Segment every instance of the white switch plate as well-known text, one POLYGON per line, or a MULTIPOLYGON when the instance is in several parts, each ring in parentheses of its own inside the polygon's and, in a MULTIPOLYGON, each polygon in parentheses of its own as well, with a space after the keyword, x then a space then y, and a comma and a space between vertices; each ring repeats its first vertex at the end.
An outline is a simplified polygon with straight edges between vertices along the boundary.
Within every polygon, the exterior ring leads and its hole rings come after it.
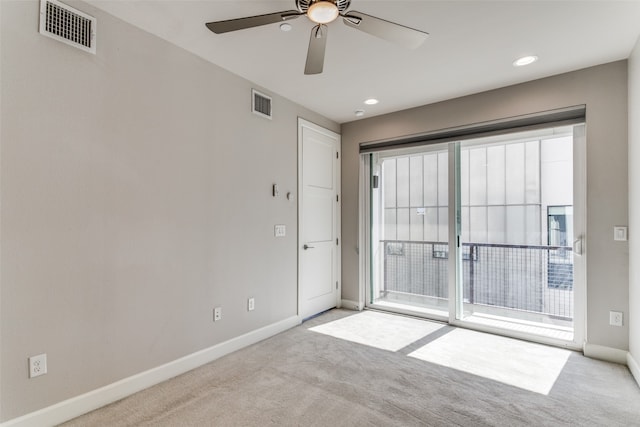
POLYGON ((215 323, 216 322, 222 319, 222 309, 221 307, 217 307, 215 308, 214 309, 214 315, 213 319, 215 323))
POLYGON ((33 378, 47 373, 47 358, 46 354, 41 354, 35 356, 29 357, 28 362, 29 360, 29 378, 33 378))
POLYGON ((623 313, 621 312, 614 311, 610 311, 610 325, 613 326, 623 326, 623 313))
POLYGON ((253 311, 255 308, 255 299, 253 298, 249 298, 248 301, 248 306, 247 304, 248 311, 253 311))
POLYGON ((625 226, 614 226, 614 240, 617 241, 626 241, 627 239, 627 227, 625 226))
POLYGON ((286 225, 275 225, 274 229, 274 233, 275 237, 285 237, 286 235, 286 225))

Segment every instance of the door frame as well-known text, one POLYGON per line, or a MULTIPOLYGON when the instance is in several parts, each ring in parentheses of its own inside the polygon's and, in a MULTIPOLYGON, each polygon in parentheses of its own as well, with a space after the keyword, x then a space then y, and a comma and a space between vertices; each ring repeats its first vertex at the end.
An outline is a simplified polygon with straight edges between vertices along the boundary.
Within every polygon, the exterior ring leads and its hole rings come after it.
POLYGON ((297 298, 297 315, 302 319, 301 305, 302 301, 302 267, 301 246, 304 242, 302 240, 302 234, 304 227, 302 211, 303 173, 303 129, 307 128, 319 133, 324 134, 336 140, 337 160, 336 158, 337 167, 335 168, 334 179, 336 190, 337 200, 334 209, 334 214, 336 219, 334 225, 334 231, 335 235, 338 240, 336 247, 334 263, 335 267, 335 279, 338 283, 336 291, 336 307, 341 308, 342 282, 341 255, 342 242, 341 231, 341 208, 342 204, 341 185, 341 164, 342 160, 341 143, 341 135, 302 118, 298 116, 298 142, 297 147, 298 155, 297 164, 298 174, 297 197, 297 215, 298 219, 297 236, 297 257, 298 271, 297 277, 298 281, 297 288, 298 293, 297 298))

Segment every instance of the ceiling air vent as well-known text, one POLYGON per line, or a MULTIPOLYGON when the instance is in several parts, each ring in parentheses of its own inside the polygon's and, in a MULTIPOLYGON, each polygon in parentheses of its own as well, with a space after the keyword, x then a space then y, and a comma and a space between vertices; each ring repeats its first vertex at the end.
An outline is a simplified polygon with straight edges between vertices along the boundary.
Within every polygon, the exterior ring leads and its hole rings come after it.
POLYGON ((56 0, 41 0, 40 5, 40 23, 39 30, 41 34, 94 54, 96 53, 96 19, 86 14, 56 0))
POLYGON ((252 88, 252 111, 256 114, 260 116, 265 118, 272 119, 272 98, 259 92, 252 88))

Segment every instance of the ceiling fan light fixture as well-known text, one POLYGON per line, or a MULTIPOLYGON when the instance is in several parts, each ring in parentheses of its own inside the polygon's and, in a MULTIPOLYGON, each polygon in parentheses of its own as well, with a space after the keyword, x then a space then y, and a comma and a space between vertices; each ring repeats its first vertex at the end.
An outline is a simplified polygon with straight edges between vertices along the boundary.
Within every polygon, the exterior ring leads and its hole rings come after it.
POLYGON ((314 3, 308 8, 307 13, 307 17, 312 21, 319 24, 326 24, 331 22, 335 20, 339 15, 339 10, 337 6, 334 2, 326 0, 321 0, 314 3))

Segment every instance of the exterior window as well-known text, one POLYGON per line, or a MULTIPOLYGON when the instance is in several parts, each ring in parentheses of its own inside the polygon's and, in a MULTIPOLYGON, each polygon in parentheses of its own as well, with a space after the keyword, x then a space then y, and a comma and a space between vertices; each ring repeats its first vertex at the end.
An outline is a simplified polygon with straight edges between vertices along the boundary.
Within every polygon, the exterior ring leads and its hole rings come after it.
POLYGON ((573 206, 548 206, 548 242, 549 246, 570 246, 572 241, 571 228, 567 225, 572 224, 573 210, 573 206))
POLYGON ((550 251, 548 266, 548 279, 547 283, 549 289, 564 289, 569 290, 573 288, 573 268, 572 255, 570 246, 573 241, 573 237, 571 224, 573 223, 573 206, 549 206, 547 218, 548 230, 548 241, 549 246, 556 246, 561 248, 557 250, 550 251))

